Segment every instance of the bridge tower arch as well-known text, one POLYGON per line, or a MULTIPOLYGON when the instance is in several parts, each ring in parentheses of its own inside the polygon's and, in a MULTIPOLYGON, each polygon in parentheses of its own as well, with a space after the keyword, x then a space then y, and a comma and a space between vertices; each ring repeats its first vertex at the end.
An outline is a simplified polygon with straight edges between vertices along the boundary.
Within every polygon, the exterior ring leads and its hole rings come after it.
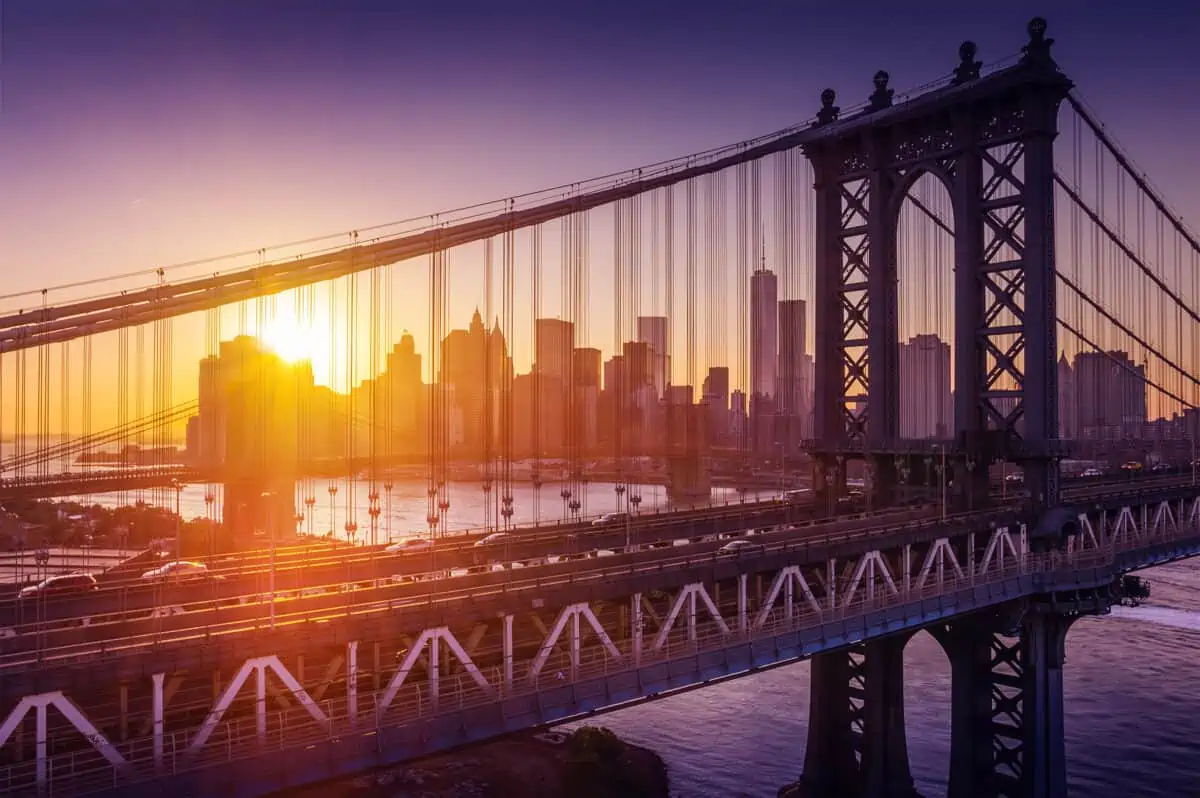
MULTIPOLYGON (((813 167, 815 182, 815 285, 814 486, 818 506, 833 514, 846 481, 848 460, 865 461, 865 484, 875 508, 896 501, 903 476, 938 455, 952 473, 952 501, 965 507, 983 508, 989 497, 988 465, 999 460, 1021 464, 1037 519, 1059 506, 1059 462, 1066 453, 1058 439, 1057 402, 1053 152, 1059 106, 1073 85, 1052 60, 1044 19, 1030 21, 1027 42, 1018 63, 984 74, 973 42, 961 44, 957 69, 945 84, 897 104, 886 72, 875 74, 874 89, 861 111, 842 116, 833 89, 823 91, 817 120, 799 143, 813 167), (902 433, 898 261, 899 208, 913 185, 930 174, 949 190, 951 208, 953 320, 951 334, 953 425, 945 439, 906 439, 902 433)), ((900 635, 813 657, 809 733, 802 786, 810 798, 836 795, 907 798, 915 795, 907 755, 903 719, 902 652, 908 636, 900 635)), ((1034 767, 1014 794, 1048 797, 1059 793, 1035 785, 1034 767)), ((1030 674, 1049 673, 1045 657, 1031 663, 1030 674)), ((1038 737, 1030 751, 1049 751, 1049 743, 1038 737)))
POLYGON ((908 461, 946 452, 956 500, 979 508, 988 496, 988 464, 1002 459, 1022 465, 1032 499, 1039 510, 1058 505, 1060 460, 1067 453, 1058 439, 1057 417, 1053 151, 1059 106, 1073 85, 1052 60, 1044 19, 1028 25, 1029 40, 1018 63, 983 75, 971 41, 959 47, 960 62, 947 84, 896 104, 885 72, 878 72, 866 106, 852 115, 841 115, 833 89, 823 91, 818 119, 801 143, 815 174, 815 347, 813 460, 816 497, 832 510, 845 483, 847 460, 864 460, 874 506, 895 500, 898 481, 908 461), (905 440, 901 435, 897 263, 897 207, 920 174, 934 174, 949 188, 953 207, 953 438, 946 440, 905 440))

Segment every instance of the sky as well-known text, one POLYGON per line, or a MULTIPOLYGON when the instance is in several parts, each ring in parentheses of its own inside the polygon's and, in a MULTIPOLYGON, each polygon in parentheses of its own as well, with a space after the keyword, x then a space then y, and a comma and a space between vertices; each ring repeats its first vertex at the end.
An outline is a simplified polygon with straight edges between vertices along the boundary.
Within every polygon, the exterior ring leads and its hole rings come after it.
POLYGON ((389 222, 651 163, 783 128, 814 114, 822 88, 833 87, 844 107, 866 99, 875 70, 887 69, 898 91, 950 72, 961 40, 974 39, 985 63, 1015 54, 1026 39, 1025 24, 1034 15, 1047 17, 1057 60, 1115 135, 1186 217, 1197 218, 1200 198, 1193 132, 1200 128, 1195 45, 1200 39, 1200 6, 1192 0, 1157 0, 1151 13, 1138 4, 1068 0, 990 3, 862 1, 856 3, 738 2, 389 2, 375 0, 0 0, 0 266, 5 294, 122 273, 389 222))

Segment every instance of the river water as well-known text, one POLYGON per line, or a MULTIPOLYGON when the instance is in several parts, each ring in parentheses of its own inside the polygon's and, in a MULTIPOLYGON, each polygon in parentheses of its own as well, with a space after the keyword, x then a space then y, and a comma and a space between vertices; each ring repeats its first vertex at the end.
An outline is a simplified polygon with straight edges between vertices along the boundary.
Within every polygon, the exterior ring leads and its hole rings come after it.
MULTIPOLYGON (((352 519, 359 527, 352 537, 358 543, 371 543, 369 508, 372 488, 378 493, 381 513, 375 529, 376 541, 427 534, 428 505, 426 484, 422 481, 397 481, 389 493, 380 483, 372 487, 370 481, 339 479, 310 480, 297 486, 298 511, 313 516, 298 525, 301 532, 321 535, 333 529, 339 539, 345 539, 345 523, 352 519), (311 511, 303 500, 307 497, 312 497, 311 511), (337 489, 331 497, 329 487, 337 489)), ((644 513, 671 508, 664 485, 627 485, 624 494, 617 494, 615 483, 595 482, 576 488, 584 517, 630 508, 629 497, 639 495, 638 511, 644 513)), ((569 513, 560 494, 564 487, 563 483, 546 483, 536 490, 527 482, 513 483, 513 524, 554 523, 565 519, 569 513)), ((489 516, 480 482, 450 482, 445 491, 451 507, 446 514, 446 530, 452 532, 483 529, 489 516)), ((220 486, 184 485, 179 493, 180 513, 185 520, 209 517, 220 518, 220 486), (210 494, 216 500, 210 504, 205 501, 210 494)), ((170 488, 93 495, 87 500, 110 508, 140 501, 174 510, 175 496, 170 488)), ((731 488, 713 488, 711 503, 728 504, 779 495, 777 491, 741 491, 731 488)), ((496 519, 497 486, 490 492, 490 522, 496 519)))

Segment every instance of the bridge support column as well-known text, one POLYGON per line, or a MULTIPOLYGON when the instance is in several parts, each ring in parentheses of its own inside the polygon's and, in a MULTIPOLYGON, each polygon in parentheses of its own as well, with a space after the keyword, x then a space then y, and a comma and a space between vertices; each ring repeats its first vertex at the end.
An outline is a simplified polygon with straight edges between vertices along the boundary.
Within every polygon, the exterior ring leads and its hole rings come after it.
POLYGON ((152 677, 152 718, 153 740, 153 756, 156 769, 161 769, 163 762, 165 724, 164 719, 165 702, 164 697, 164 687, 165 673, 154 673, 152 677))
POLYGON ((748 575, 743 573, 738 576, 738 591, 737 596, 738 618, 738 630, 740 634, 746 634, 749 630, 749 622, 748 617, 749 613, 748 596, 748 575))
POLYGON ((932 632, 949 656, 952 674, 952 742, 948 798, 1061 798, 1066 795, 1066 781, 1062 681, 1066 633, 1078 616, 1037 609, 1026 614, 1013 634, 1004 634, 1004 624, 997 625, 996 618, 966 618, 932 632))
POLYGON ((872 641, 847 651, 818 655, 812 659, 809 727, 804 772, 801 780, 802 794, 810 798, 842 798, 846 796, 863 796, 867 798, 908 798, 916 795, 908 761, 903 709, 903 649, 911 635, 904 634, 872 641))
POLYGON ((358 650, 358 641, 351 641, 347 643, 346 660, 346 693, 349 721, 352 726, 357 726, 358 716, 358 660, 357 656, 358 650))
POLYGON ((634 593, 632 600, 632 632, 631 636, 632 658, 635 667, 640 667, 643 644, 644 623, 643 616, 643 600, 642 593, 634 593))
POLYGON ((513 632, 514 616, 506 613, 502 618, 503 646, 502 650, 503 666, 504 691, 506 695, 511 694, 513 687, 514 655, 513 632))
POLYGON ((1063 671, 1066 636, 1070 626, 1077 617, 1047 612, 1034 612, 1023 625, 1021 642, 1025 675, 1025 726, 1024 743, 1027 753, 1027 795, 1031 798, 1061 798, 1067 791, 1064 727, 1063 671))

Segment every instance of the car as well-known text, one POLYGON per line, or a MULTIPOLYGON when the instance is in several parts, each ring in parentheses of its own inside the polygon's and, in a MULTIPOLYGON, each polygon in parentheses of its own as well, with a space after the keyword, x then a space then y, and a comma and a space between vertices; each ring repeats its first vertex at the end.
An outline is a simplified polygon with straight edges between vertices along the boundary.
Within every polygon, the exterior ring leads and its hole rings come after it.
POLYGON ((99 589, 95 576, 85 573, 72 573, 52 576, 45 579, 39 583, 21 589, 18 594, 18 598, 25 599, 85 593, 99 589))
POLYGON ((629 514, 624 512, 609 512, 592 521, 592 526, 601 526, 613 523, 620 523, 624 522, 629 518, 629 514))
POLYGON ((1024 481, 1023 472, 1016 472, 1005 476, 1005 482, 1012 484, 1023 484, 1024 481))
POLYGON ((206 579, 222 579, 219 575, 210 574, 207 564, 195 562, 176 560, 167 563, 159 567, 143 573, 142 579, 148 581, 162 581, 166 580, 187 581, 206 579))
POLYGON ((474 543, 474 547, 481 547, 505 543, 512 537, 510 533, 504 532, 495 532, 488 535, 474 543))
POLYGON ((427 538, 412 537, 404 539, 388 545, 383 551, 387 554, 404 554, 431 550, 434 542, 427 538))
POLYGON ((1103 471, 1096 468, 1088 468, 1083 471, 1081 475, 1082 478, 1099 478, 1103 476, 1103 471))
POLYGON ((761 544, 742 538, 726 542, 718 551, 722 553, 738 553, 756 551, 760 551, 764 548, 761 544))
POLYGON ((1142 472, 1144 467, 1141 462, 1131 460, 1125 463, 1121 466, 1121 470, 1130 474, 1134 474, 1142 472))
POLYGON ((1150 469, 1152 473, 1162 473, 1172 471, 1173 467, 1169 464, 1164 462, 1160 462, 1153 465, 1150 469))

